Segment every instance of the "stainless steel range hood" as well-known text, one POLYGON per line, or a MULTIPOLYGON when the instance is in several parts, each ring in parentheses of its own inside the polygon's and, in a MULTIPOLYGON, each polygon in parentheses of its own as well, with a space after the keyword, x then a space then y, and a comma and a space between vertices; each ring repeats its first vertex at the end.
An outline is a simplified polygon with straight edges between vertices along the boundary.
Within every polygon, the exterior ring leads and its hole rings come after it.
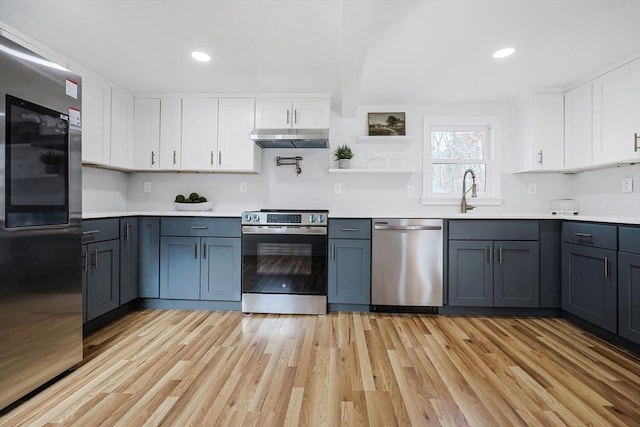
POLYGON ((254 129, 249 138, 254 141, 257 145, 263 148, 329 148, 329 129, 254 129))

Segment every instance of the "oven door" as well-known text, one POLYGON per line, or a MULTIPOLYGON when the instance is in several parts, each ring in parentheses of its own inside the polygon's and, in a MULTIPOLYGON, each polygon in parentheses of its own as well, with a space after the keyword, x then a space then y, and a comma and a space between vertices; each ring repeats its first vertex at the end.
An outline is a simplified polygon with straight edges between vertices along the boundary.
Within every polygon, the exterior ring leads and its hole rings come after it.
POLYGON ((307 235, 304 229, 297 229, 288 227, 274 228, 251 227, 252 231, 243 230, 242 253, 242 293, 282 294, 311 295, 327 295, 327 242, 326 229, 315 229, 307 235))

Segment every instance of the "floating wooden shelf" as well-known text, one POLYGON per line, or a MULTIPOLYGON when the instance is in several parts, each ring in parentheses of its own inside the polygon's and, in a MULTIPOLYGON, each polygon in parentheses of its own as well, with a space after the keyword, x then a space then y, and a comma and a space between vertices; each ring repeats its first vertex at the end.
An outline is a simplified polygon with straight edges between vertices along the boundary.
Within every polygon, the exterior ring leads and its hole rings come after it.
POLYGON ((398 142, 407 143, 412 142, 415 138, 412 136, 361 136, 357 138, 357 143, 394 143, 398 142))

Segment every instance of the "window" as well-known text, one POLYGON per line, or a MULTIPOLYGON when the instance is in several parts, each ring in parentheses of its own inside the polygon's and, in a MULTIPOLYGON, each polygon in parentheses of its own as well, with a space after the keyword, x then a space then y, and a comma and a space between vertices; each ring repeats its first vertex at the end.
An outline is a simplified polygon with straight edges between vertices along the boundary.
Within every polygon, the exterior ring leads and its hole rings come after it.
MULTIPOLYGON (((495 169, 493 160, 495 136, 492 127, 491 122, 486 119, 444 118, 425 119, 425 127, 423 147, 424 157, 423 186, 423 202, 442 203, 447 200, 457 203, 462 194, 463 184, 462 180, 466 170, 471 169, 476 177, 478 198, 487 200, 499 193, 498 173, 495 169)), ((468 175, 466 186, 468 190, 471 185, 471 179, 468 175)))

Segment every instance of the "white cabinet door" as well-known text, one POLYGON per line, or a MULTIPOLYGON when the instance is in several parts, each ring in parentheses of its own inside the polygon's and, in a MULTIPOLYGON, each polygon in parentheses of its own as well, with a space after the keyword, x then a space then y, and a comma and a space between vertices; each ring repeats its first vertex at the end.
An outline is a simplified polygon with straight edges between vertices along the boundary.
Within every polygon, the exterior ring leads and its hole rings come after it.
POLYGON ((116 88, 112 88, 111 99, 111 141, 110 148, 111 152, 110 159, 110 165, 119 168, 131 168, 132 162, 133 121, 134 114, 133 107, 133 97, 126 93, 116 88))
POLYGON ((75 71, 82 75, 82 109, 81 113, 82 135, 82 161, 88 163, 104 165, 108 165, 110 160, 110 103, 111 98, 110 87, 103 81, 90 77, 86 74, 82 74, 81 71, 75 71))
POLYGON ((291 128, 293 119, 292 102, 291 98, 256 98, 256 106, 255 127, 259 129, 274 129, 291 128))
POLYGON ((588 82, 565 93, 564 97, 565 107, 565 142, 564 146, 565 150, 564 161, 565 169, 576 169, 585 168, 591 166, 593 162, 592 151, 593 153, 592 132, 592 83, 588 82))
POLYGON ((165 170, 179 170, 181 167, 181 150, 182 128, 182 101, 181 97, 174 96, 172 97, 162 97, 160 109, 160 142, 159 155, 156 159, 159 163, 160 169, 165 170))
POLYGON ((226 171, 261 171, 261 155, 262 149, 255 144, 249 137, 254 125, 254 108, 255 100, 251 98, 219 98, 218 145, 221 162, 219 169, 226 171))
POLYGON ((594 164, 606 164, 622 162, 632 162, 640 160, 640 141, 635 141, 634 134, 640 135, 640 59, 637 59, 598 78, 593 81, 593 126, 594 148, 594 164))
POLYGON ((138 98, 134 100, 134 130, 133 153, 133 165, 134 169, 150 170, 159 168, 158 160, 158 156, 160 140, 160 99, 154 99, 138 98))
POLYGON ((293 127, 303 129, 328 129, 330 120, 330 102, 329 98, 297 98, 293 100, 293 127))
POLYGON ((220 154, 217 149, 218 98, 183 98, 182 105, 182 143, 181 150, 182 154, 181 165, 181 169, 186 170, 210 170, 218 167, 220 162, 220 154))
POLYGON ((327 97, 311 97, 307 98, 256 98, 256 110, 255 127, 261 129, 296 128, 306 129, 313 128, 329 128, 330 112, 330 99, 327 97))
POLYGON ((532 136, 533 140, 534 157, 533 170, 562 170, 564 167, 564 98, 562 93, 533 93, 533 132, 532 136))

